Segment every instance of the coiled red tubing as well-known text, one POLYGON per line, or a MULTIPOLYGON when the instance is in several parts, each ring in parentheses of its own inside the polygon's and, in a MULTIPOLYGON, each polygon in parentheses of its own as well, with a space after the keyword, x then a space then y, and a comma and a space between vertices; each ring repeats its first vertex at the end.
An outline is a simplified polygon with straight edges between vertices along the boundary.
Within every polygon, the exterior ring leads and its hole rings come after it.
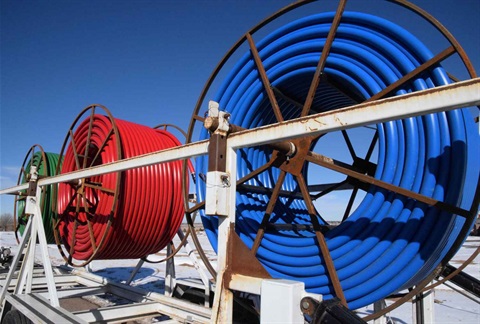
MULTIPOLYGON (((85 187, 84 195, 87 199, 90 213, 88 214, 94 238, 91 238, 87 220, 87 212, 81 208, 77 214, 74 210, 77 205, 84 206, 84 200, 77 201, 76 190, 70 183, 60 183, 57 204, 59 217, 59 233, 65 248, 75 260, 88 260, 96 252, 94 259, 130 259, 141 258, 161 250, 172 240, 182 222, 184 211, 182 184, 182 161, 173 161, 124 171, 122 177, 116 206, 114 206, 114 195, 107 190, 116 191, 117 179, 116 172, 92 177, 87 180, 91 183, 101 184, 102 190, 85 187), (106 229, 113 207, 113 221, 102 245, 98 246, 106 229), (74 231, 76 214, 77 216, 77 227, 74 231), (94 247, 92 241, 96 242, 94 247)), ((85 152, 88 137, 89 125, 92 124, 89 149, 94 152, 88 155, 91 160, 105 140, 107 142, 94 165, 109 163, 118 160, 118 151, 120 147, 124 159, 152 152, 171 148, 181 145, 177 138, 166 130, 158 130, 119 119, 115 119, 121 143, 117 143, 116 138, 110 132, 112 124, 108 117, 101 115, 94 115, 93 120, 87 119, 80 124, 72 136, 77 152, 85 152)), ((66 152, 61 174, 77 170, 73 145, 71 140, 66 152)), ((80 167, 83 168, 83 161, 80 156, 80 167)), ((88 161, 87 166, 92 162, 88 161)))

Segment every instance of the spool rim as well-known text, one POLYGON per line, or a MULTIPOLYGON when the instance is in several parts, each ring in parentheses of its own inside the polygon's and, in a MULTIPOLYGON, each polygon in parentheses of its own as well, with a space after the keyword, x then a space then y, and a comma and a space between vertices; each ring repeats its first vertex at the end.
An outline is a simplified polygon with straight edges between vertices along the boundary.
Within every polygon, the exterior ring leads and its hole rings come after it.
MULTIPOLYGON (((122 172, 115 172, 115 189, 103 188, 101 183, 91 182, 88 177, 80 179, 75 183, 68 183, 73 191, 72 196, 81 197, 84 206, 74 205, 74 200, 72 199, 68 202, 63 214, 59 214, 58 209, 58 204, 55 204, 55 217, 53 229, 56 244, 60 253, 65 261, 70 265, 76 267, 82 267, 87 265, 94 259, 104 246, 106 238, 110 232, 114 221, 114 215, 118 205, 120 192, 120 188, 122 181, 122 172), (89 202, 84 193, 86 187, 95 192, 100 191, 106 192, 113 195, 113 201, 111 205, 106 227, 101 235, 100 241, 97 243, 93 235, 93 227, 87 214, 91 213, 88 206, 89 202), (90 243, 92 244, 93 252, 87 259, 79 263, 75 263, 72 255, 74 250, 76 234, 76 229, 79 223, 79 218, 81 213, 85 214, 85 220, 89 229, 90 235, 90 243), (69 206, 74 208, 74 227, 69 251, 64 247, 59 230, 59 226, 62 220, 68 216, 64 213, 69 210, 69 206), (79 209, 83 207, 84 213, 79 209)), ((113 135, 115 139, 116 145, 115 149, 116 153, 116 159, 120 161, 123 157, 121 142, 119 132, 114 118, 110 111, 104 106, 99 104, 93 104, 83 109, 74 120, 69 129, 65 138, 60 152, 60 156, 64 156, 68 146, 73 146, 76 170, 88 168, 94 165, 103 149, 113 135), (96 111, 103 112, 103 116, 109 120, 111 127, 103 143, 100 147, 95 147, 96 151, 95 155, 92 154, 91 147, 92 128, 96 111), (87 137, 87 145, 85 145, 85 152, 78 152, 76 148, 76 144, 73 138, 75 132, 74 131, 86 115, 88 115, 89 121, 87 137)), ((58 165, 55 174, 59 175, 61 171, 60 165, 58 165)), ((54 187, 57 198, 60 184, 54 187)))

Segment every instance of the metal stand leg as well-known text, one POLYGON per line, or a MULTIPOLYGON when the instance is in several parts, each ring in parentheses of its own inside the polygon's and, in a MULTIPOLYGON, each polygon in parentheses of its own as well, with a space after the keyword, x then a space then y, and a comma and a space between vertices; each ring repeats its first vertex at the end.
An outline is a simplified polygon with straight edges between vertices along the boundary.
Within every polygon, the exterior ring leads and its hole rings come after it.
POLYGON ((417 324, 425 324, 434 323, 435 320, 434 315, 434 289, 429 291, 425 292, 418 295, 415 298, 412 302, 413 306, 413 322, 417 324))
POLYGON ((0 300, 2 300, 2 313, 4 309, 5 297, 14 276, 16 270, 20 262, 21 257, 24 253, 24 258, 18 275, 18 279, 14 291, 15 294, 21 293, 25 290, 26 293, 31 293, 32 289, 32 282, 34 271, 34 263, 36 243, 38 238, 41 259, 43 264, 48 289, 50 304, 54 307, 59 307, 59 302, 53 272, 49 256, 46 238, 42 220, 42 216, 39 204, 41 200, 41 190, 36 190, 36 196, 27 196, 25 211, 30 215, 20 245, 19 251, 14 258, 3 288, 0 295, 0 300))
MULTIPOLYGON (((385 301, 386 300, 382 299, 377 301, 374 303, 374 313, 375 313, 384 309, 386 305, 385 301)), ((378 318, 373 321, 374 324, 385 324, 387 323, 387 319, 386 315, 382 315, 382 316, 378 318)))
MULTIPOLYGON (((166 265, 165 286, 165 295, 170 297, 173 295, 173 291, 175 288, 175 282, 176 278, 175 269, 174 258, 170 258, 166 261, 166 265)), ((172 249, 171 244, 167 244, 167 255, 169 255, 172 253, 172 249)))
POLYGON ((135 268, 132 272, 129 278, 126 282, 127 285, 130 285, 136 275, 141 268, 145 261, 142 259, 140 259, 135 268))

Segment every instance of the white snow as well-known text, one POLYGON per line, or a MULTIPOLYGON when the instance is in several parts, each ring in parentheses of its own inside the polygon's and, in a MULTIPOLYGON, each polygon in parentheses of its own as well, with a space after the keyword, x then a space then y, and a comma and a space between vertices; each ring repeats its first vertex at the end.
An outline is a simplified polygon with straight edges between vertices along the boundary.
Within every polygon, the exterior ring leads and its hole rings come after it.
MULTIPOLYGON (((445 286, 441 285, 434 290, 435 298, 434 313, 435 323, 480 323, 480 305, 459 293, 445 286)), ((89 265, 90 271, 98 275, 117 281, 126 281, 137 264, 139 260, 95 260, 89 265)), ((164 293, 165 263, 155 264, 145 262, 131 284, 150 291, 164 293)), ((183 248, 175 257, 176 273, 177 278, 201 278, 193 265, 191 259, 183 248)), ((462 247, 449 263, 457 267, 471 255, 480 244, 480 237, 470 236, 462 247)), ((412 303, 406 303, 390 313, 388 317, 393 319, 397 323, 412 323, 412 303)), ((0 246, 10 247, 13 253, 17 253, 18 247, 13 232, 0 232, 0 246)), ((200 242, 213 266, 216 267, 217 256, 213 251, 204 232, 200 231, 198 234, 200 242)), ((61 265, 65 263, 57 249, 57 245, 47 245, 52 265, 61 265)), ((466 273, 480 279, 480 255, 465 269, 466 273)), ((358 310, 363 315, 369 314, 374 310, 372 305, 358 310)), ((166 255, 166 249, 150 257, 160 259, 166 255)), ((40 255, 37 247, 36 261, 40 264, 40 255)), ((203 266, 204 273, 211 277, 203 266)), ((189 245, 194 249, 193 242, 189 245)), ((178 239, 174 240, 178 244, 178 239)))

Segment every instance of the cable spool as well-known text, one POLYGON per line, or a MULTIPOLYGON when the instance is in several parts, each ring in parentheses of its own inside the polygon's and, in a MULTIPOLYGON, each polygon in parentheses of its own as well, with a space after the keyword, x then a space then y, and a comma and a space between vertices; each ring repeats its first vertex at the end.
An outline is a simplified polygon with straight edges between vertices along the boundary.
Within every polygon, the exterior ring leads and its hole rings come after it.
MULTIPOLYGON (((25 183, 29 180, 31 167, 34 166, 37 168, 38 175, 42 177, 46 177, 54 175, 58 164, 61 165, 61 160, 59 155, 54 153, 44 152, 42 146, 35 144, 29 149, 23 162, 17 181, 17 185, 25 183)), ((52 225, 53 214, 54 191, 51 186, 41 187, 42 193, 42 199, 40 203, 40 207, 42 212, 42 218, 46 236, 47 242, 49 245, 55 243, 52 225)), ((14 220, 15 234, 18 242, 19 242, 18 231, 22 236, 29 217, 25 213, 25 195, 15 196, 14 213, 14 220)))
MULTIPOLYGON (((278 152, 262 147, 243 149, 238 152, 236 232, 272 276, 303 281, 309 291, 322 294, 326 300, 339 294, 334 285, 336 280, 328 269, 327 260, 331 258, 341 291, 350 308, 355 309, 372 303, 400 290, 419 285, 440 265, 444 265, 468 235, 479 201, 478 179, 479 175, 478 151, 480 141, 472 117, 467 109, 463 109, 376 125, 365 154, 359 155, 352 146, 349 132, 342 132, 351 157, 351 163, 337 163, 336 170, 344 173, 344 180, 337 183, 308 186, 309 172, 317 165, 330 169, 332 164, 324 163, 316 151, 329 136, 302 139, 294 142, 302 151, 289 161, 278 152), (323 220, 321 206, 312 211, 312 199, 318 194, 303 188, 322 187, 319 194, 327 194, 349 184, 352 191, 342 223, 333 229, 323 220), (446 207, 442 209, 418 200, 426 197, 442 202, 446 207), (320 252, 318 235, 321 230, 325 238, 328 254, 320 252), (355 209, 351 206, 358 191, 364 191, 364 198, 355 209), (375 184, 366 184, 361 175, 369 175, 375 184), (407 195, 399 193, 401 187, 415 193, 407 195), (297 165, 295 169, 287 166, 286 162, 297 165), (278 197, 269 205, 271 196, 278 197), (378 153, 374 161, 375 146, 378 153)), ((193 115, 189 130, 190 141, 197 121, 202 120, 199 111, 209 87, 227 61, 243 42, 249 42, 250 51, 243 55, 222 82, 214 98, 231 116, 230 122, 244 128, 253 128, 314 113, 329 111, 358 103, 430 88, 450 83, 450 78, 439 63, 448 56, 458 53, 473 78, 475 74, 462 48, 438 22, 428 17, 423 11, 404 1, 398 2, 425 18, 442 32, 452 46, 436 56, 409 32, 393 23, 372 15, 355 12, 343 12, 343 0, 337 12, 312 15, 292 22, 275 30, 255 44, 252 35, 269 22, 303 3, 296 3, 273 15, 247 32, 221 61, 207 82, 193 115), (312 87, 314 77, 318 77, 319 85, 312 87)), ((203 214, 202 220, 212 246, 216 249, 218 219, 203 214)), ((196 170, 200 173, 207 173, 208 157, 197 158, 196 170)), ((199 204, 205 199, 205 182, 199 180, 196 185, 199 204)), ((207 130, 201 129, 200 140, 208 138, 207 130)))
MULTIPOLYGON (((58 189, 56 230, 55 237, 61 253, 68 263, 77 266, 83 266, 95 259, 128 259, 141 258, 164 248, 172 239, 180 226, 184 213, 182 183, 182 161, 174 161, 125 171, 100 175, 81 179, 71 183, 61 183, 58 189), (79 264, 74 264, 73 259, 85 261, 79 264)), ((104 106, 93 105, 84 109, 71 126, 62 148, 65 158, 60 173, 66 173, 177 146, 181 143, 170 133, 114 118, 104 106), (99 110, 103 110, 105 115, 95 113, 99 110), (80 122, 83 115, 90 116, 80 122)))
MULTIPOLYGON (((182 170, 183 188, 185 189, 183 193, 184 203, 184 207, 187 211, 189 207, 189 194, 188 190, 189 186, 187 172, 195 183, 195 173, 192 162, 188 159, 186 163, 182 163, 182 170)), ((178 245, 179 246, 174 245, 173 241, 170 242, 171 249, 171 253, 167 253, 165 257, 157 260, 153 258, 146 257, 142 260, 148 263, 161 263, 170 259, 174 257, 179 252, 186 242, 190 234, 195 232, 191 232, 191 227, 189 226, 185 234, 178 245)), ((179 127, 175 125, 171 124, 160 124, 153 127, 153 129, 158 130, 162 130, 167 131, 169 127, 177 131, 186 139, 187 133, 179 127)), ((187 222, 190 223, 194 222, 187 222)))

